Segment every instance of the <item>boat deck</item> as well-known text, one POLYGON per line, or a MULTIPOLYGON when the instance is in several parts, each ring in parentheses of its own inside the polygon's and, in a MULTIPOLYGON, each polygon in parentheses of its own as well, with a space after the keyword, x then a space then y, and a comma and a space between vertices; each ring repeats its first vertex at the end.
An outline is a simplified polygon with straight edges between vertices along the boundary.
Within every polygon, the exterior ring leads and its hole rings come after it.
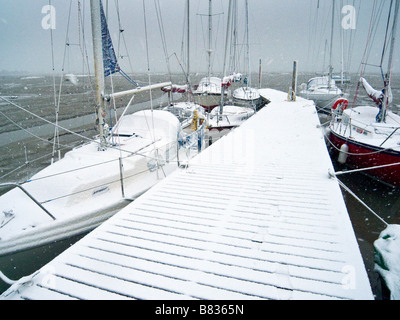
POLYGON ((319 119, 312 102, 299 98, 297 102, 286 102, 287 94, 265 88, 261 94, 272 102, 254 116, 191 160, 188 168, 178 170, 42 268, 28 283, 15 285, 0 298, 7 299, 149 299, 153 300, 222 299, 374 299, 356 239, 338 183, 327 174, 333 169, 319 124, 319 119))

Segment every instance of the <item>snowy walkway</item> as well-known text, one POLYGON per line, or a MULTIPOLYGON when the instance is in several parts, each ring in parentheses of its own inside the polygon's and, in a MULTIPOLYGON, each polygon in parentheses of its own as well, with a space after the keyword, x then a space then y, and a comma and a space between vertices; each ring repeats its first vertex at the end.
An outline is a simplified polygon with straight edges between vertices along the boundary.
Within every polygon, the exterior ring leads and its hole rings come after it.
POLYGON ((328 171, 333 169, 324 141, 315 109, 309 101, 300 99, 296 102, 286 102, 286 93, 265 89, 262 94, 273 101, 239 128, 215 143, 192 161, 187 169, 177 171, 44 267, 28 285, 18 287, 18 292, 9 292, 1 298, 20 299, 253 299, 373 299, 366 272, 339 186, 335 180, 329 178, 328 171))

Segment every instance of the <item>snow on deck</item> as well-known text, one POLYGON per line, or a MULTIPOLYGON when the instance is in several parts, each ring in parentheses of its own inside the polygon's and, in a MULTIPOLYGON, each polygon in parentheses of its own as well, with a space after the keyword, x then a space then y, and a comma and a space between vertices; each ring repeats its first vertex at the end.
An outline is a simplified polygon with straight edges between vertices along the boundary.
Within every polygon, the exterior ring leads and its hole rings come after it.
POLYGON ((246 122, 193 159, 187 169, 178 170, 40 270, 28 285, 16 286, 1 298, 14 299, 219 299, 373 299, 372 293, 362 259, 338 183, 327 172, 333 169, 313 103, 299 98, 297 102, 286 102, 286 93, 265 89, 261 93, 272 102, 246 122))

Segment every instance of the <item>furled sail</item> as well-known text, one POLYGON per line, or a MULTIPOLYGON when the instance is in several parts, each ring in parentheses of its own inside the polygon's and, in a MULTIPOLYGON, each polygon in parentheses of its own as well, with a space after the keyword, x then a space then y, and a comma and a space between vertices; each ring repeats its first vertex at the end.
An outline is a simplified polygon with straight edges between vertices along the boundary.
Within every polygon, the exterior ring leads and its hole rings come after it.
POLYGON ((102 32, 102 42, 103 52, 104 74, 105 77, 118 72, 123 76, 130 82, 137 87, 137 83, 130 78, 120 67, 116 56, 111 37, 109 31, 105 14, 103 8, 102 2, 100 1, 101 20, 102 32))
POLYGON ((103 7, 100 1, 101 13, 102 38, 103 50, 104 73, 106 77, 110 75, 120 71, 120 67, 119 67, 112 41, 108 28, 107 21, 104 12, 103 7))
MULTIPOLYGON (((365 79, 361 77, 360 81, 368 95, 379 107, 381 105, 384 99, 385 93, 385 89, 384 89, 380 91, 374 89, 365 79)), ((387 104, 389 104, 392 102, 393 98, 392 92, 390 86, 389 88, 387 98, 388 99, 387 104)))
POLYGON ((188 89, 188 86, 186 85, 179 85, 173 84, 161 88, 162 91, 166 93, 170 92, 177 93, 186 93, 188 89))

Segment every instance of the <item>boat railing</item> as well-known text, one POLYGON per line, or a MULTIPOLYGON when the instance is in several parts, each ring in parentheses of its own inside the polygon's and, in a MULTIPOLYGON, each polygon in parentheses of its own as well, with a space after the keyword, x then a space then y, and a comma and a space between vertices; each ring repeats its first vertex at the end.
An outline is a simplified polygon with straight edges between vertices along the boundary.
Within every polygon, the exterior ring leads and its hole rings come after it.
POLYGON ((384 140, 380 146, 381 147, 397 132, 400 128, 400 127, 396 127, 398 128, 395 128, 391 134, 384 140))
POLYGON ((231 123, 228 115, 224 114, 220 115, 218 115, 217 121, 218 119, 217 124, 219 121, 223 121, 224 116, 225 117, 227 122, 228 122, 229 126, 231 123))
POLYGON ((12 187, 16 187, 20 189, 22 191, 39 207, 51 218, 54 220, 56 220, 56 219, 40 202, 36 199, 24 188, 19 184, 15 183, 2 183, 1 185, 0 183, 0 188, 12 187))
POLYGON ((203 144, 204 136, 205 123, 203 123, 198 129, 185 137, 182 146, 186 149, 197 149, 198 152, 200 152, 202 148, 203 144))

